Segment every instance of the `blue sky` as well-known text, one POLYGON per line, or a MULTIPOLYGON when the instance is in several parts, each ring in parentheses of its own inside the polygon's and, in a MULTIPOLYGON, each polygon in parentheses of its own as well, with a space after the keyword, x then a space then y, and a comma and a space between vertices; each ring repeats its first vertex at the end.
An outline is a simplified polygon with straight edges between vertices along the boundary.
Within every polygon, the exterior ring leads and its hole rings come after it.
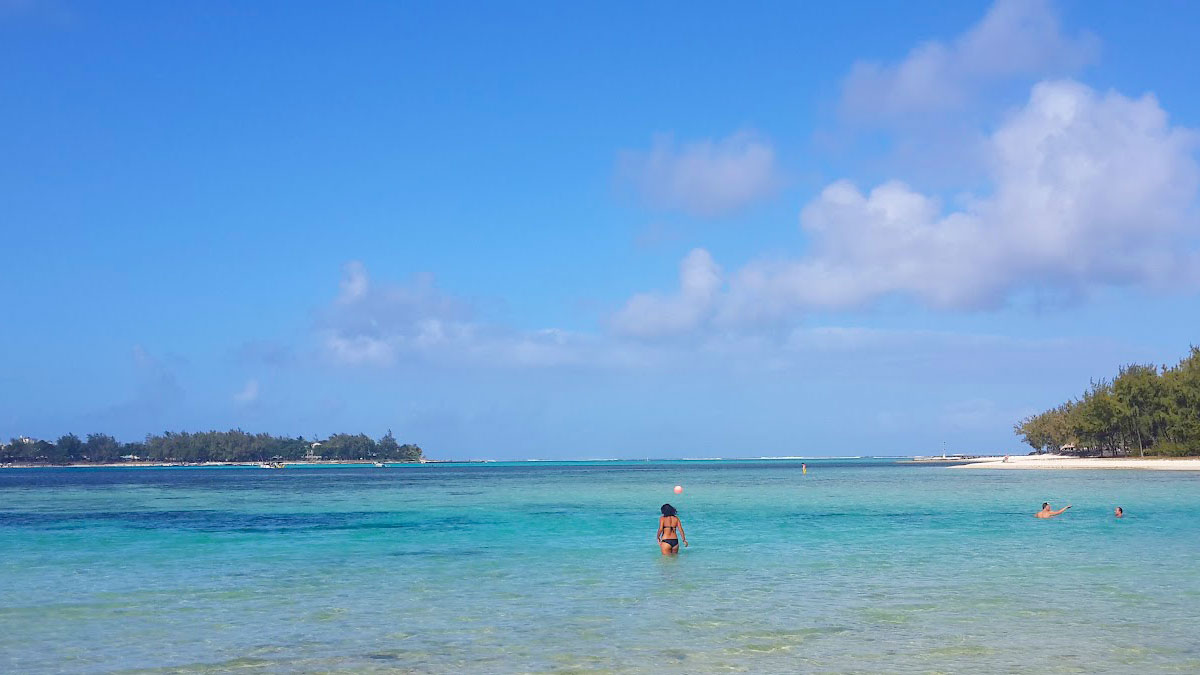
POLYGON ((435 457, 543 458, 890 454, 1021 451, 1010 427, 1019 417, 1059 403, 1127 362, 1174 362, 1200 338, 1200 224, 1197 210, 1200 59, 1191 58, 1200 9, 1192 3, 1067 2, 644 4, 584 3, 149 3, 0 0, 0 246, 0 302, 9 323, 0 336, 0 437, 104 431, 132 441, 151 431, 236 428, 292 435, 393 431, 435 457))

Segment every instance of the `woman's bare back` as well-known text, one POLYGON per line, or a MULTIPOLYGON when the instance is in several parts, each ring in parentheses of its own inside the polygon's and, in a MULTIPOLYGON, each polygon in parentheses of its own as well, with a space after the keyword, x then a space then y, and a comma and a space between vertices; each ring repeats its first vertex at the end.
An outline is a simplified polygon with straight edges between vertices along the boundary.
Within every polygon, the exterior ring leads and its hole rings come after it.
POLYGON ((663 530, 662 539, 677 539, 676 529, 679 524, 679 519, 675 516, 660 516, 660 527, 663 530))

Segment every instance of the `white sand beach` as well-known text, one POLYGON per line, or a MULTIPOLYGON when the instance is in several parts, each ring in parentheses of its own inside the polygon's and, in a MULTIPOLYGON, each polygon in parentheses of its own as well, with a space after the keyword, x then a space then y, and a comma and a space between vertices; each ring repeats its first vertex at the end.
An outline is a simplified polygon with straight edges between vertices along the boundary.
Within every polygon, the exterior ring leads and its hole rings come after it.
POLYGON ((1200 471, 1200 458, 1093 458, 1056 455, 1013 455, 1006 462, 1003 457, 990 457, 964 460, 965 463, 949 467, 956 469, 999 469, 1003 470, 1042 469, 1131 469, 1177 471, 1200 471))

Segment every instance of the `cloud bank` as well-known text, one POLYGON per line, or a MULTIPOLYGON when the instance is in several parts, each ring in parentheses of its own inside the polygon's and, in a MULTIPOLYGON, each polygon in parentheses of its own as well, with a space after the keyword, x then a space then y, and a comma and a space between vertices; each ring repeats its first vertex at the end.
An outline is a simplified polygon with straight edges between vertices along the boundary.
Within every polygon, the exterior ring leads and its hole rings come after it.
POLYGON ((992 189, 989 195, 963 197, 961 207, 947 210, 937 196, 922 194, 900 181, 888 181, 865 192, 846 179, 833 182, 803 209, 799 222, 810 243, 808 255, 795 261, 754 261, 718 283, 719 270, 706 251, 692 251, 685 260, 678 295, 637 294, 617 313, 613 324, 623 333, 646 336, 684 333, 705 325, 730 326, 779 318, 808 309, 856 309, 891 294, 909 297, 928 306, 945 309, 993 308, 1021 291, 1047 289, 1077 295, 1097 285, 1196 286, 1200 262, 1195 206, 1199 172, 1195 155, 1198 137, 1194 130, 1173 126, 1153 95, 1132 99, 1115 92, 1100 93, 1078 82, 1063 80, 1036 84, 1026 104, 1011 115, 988 139, 986 156, 992 189))

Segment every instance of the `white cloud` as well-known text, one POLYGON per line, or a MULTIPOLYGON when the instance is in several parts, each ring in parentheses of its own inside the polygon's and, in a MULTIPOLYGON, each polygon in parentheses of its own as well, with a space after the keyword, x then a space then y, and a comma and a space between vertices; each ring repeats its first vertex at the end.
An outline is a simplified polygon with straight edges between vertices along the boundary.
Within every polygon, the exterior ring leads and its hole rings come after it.
POLYGON ((618 178, 632 186, 649 206, 659 209, 681 211, 695 216, 712 217, 724 215, 738 210, 773 193, 782 182, 773 147, 766 140, 751 132, 741 131, 721 140, 704 140, 678 146, 669 135, 656 136, 649 151, 623 151, 618 162, 618 178))
POLYGON ((357 367, 392 367, 409 360, 450 366, 515 367, 592 366, 637 363, 638 354, 616 345, 603 343, 592 336, 555 329, 517 331, 476 320, 467 302, 438 290, 429 276, 419 277, 409 284, 375 284, 370 281, 365 264, 355 261, 345 265, 338 298, 320 313, 317 327, 324 355, 334 364, 357 367))
MULTIPOLYGON (((877 369, 904 369, 923 359, 931 369, 947 368, 961 375, 963 359, 974 359, 978 353, 1045 354, 1071 351, 1073 347, 1060 340, 1024 340, 995 335, 832 326, 805 326, 777 331, 721 330, 697 333, 694 340, 648 340, 644 338, 665 337, 706 325, 724 328, 717 317, 719 303, 728 301, 728 287, 721 272, 705 250, 693 250, 680 267, 680 290, 629 304, 612 326, 614 335, 596 335, 553 329, 517 331, 464 318, 447 321, 412 314, 412 303, 402 303, 389 309, 410 317, 402 323, 377 318, 390 307, 375 296, 411 298, 416 285, 370 284, 355 303, 332 302, 319 328, 324 356, 337 366, 373 369, 413 366, 440 369, 600 369, 633 372, 682 370, 751 373, 802 370, 807 373, 839 371, 850 352, 858 364, 866 359, 877 369), (376 321, 357 315, 370 309, 376 321)), ((247 383, 245 391, 258 394, 257 384, 247 383)))
POLYGON ((385 284, 373 286, 364 263, 352 261, 344 265, 339 295, 331 306, 322 313, 319 323, 323 335, 326 354, 339 364, 387 366, 394 364, 399 356, 406 352, 433 349, 462 339, 473 331, 466 304, 437 290, 430 277, 419 277, 410 285, 385 284))
POLYGON ((246 381, 242 389, 233 395, 233 400, 238 403, 244 405, 252 404, 258 400, 260 392, 260 386, 257 379, 251 379, 246 381))
POLYGON ((1063 35, 1056 15, 1045 0, 998 0, 978 23, 949 43, 931 41, 918 45, 899 63, 860 62, 855 64, 843 84, 842 107, 852 117, 877 121, 926 115, 931 112, 961 109, 976 94, 989 85, 1017 78, 1035 78, 1070 73, 1095 60, 1098 53, 1098 40, 1089 33, 1081 33, 1073 37, 1063 35))
POLYGON ((333 361, 343 365, 358 366, 365 365, 388 366, 393 365, 395 361, 395 349, 385 340, 361 335, 349 336, 340 335, 332 331, 325 339, 324 348, 333 361))
MULTIPOLYGON (((1047 289, 1076 295, 1098 285, 1193 286, 1200 280, 1195 203, 1200 170, 1196 161, 1197 133, 1171 125, 1153 95, 1132 99, 1115 92, 1102 94, 1074 81, 1058 81, 1036 84, 1027 103, 991 135, 986 148, 993 192, 985 196, 965 198, 960 209, 946 211, 938 198, 920 193, 899 181, 886 182, 864 193, 849 181, 836 181, 803 209, 800 225, 809 238, 809 255, 796 261, 755 261, 730 276, 726 291, 705 286, 707 293, 674 297, 635 296, 618 316, 617 326, 629 326, 635 318, 654 329, 643 333, 685 332, 702 324, 735 325, 784 317, 807 308, 848 309, 891 295, 904 295, 936 308, 975 308, 995 305, 1022 291, 1047 289)), ((688 254, 715 266, 706 252, 688 254)))
POLYGON ((641 337, 647 337, 684 332, 693 328, 712 311, 713 304, 723 283, 721 271, 709 253, 703 249, 693 249, 680 264, 680 291, 672 296, 650 293, 637 294, 611 319, 611 326, 618 334, 641 337))
POLYGON ((935 307, 974 307, 997 303, 1016 290, 1045 286, 1081 290, 1097 284, 1153 284, 1186 281, 1196 251, 1179 247, 1195 235, 1194 205, 1198 176, 1195 132, 1169 125, 1166 114, 1151 95, 1132 100, 1112 91, 1103 95, 1073 81, 1036 84, 1027 103, 992 135, 987 149, 994 192, 986 197, 969 199, 963 208, 944 213, 938 199, 918 193, 900 182, 887 182, 864 194, 846 180, 829 185, 801 214, 802 227, 812 238, 814 254, 808 259, 770 269, 752 268, 743 273, 744 285, 789 296, 793 304, 839 307, 853 306, 892 293, 907 293, 935 307))

